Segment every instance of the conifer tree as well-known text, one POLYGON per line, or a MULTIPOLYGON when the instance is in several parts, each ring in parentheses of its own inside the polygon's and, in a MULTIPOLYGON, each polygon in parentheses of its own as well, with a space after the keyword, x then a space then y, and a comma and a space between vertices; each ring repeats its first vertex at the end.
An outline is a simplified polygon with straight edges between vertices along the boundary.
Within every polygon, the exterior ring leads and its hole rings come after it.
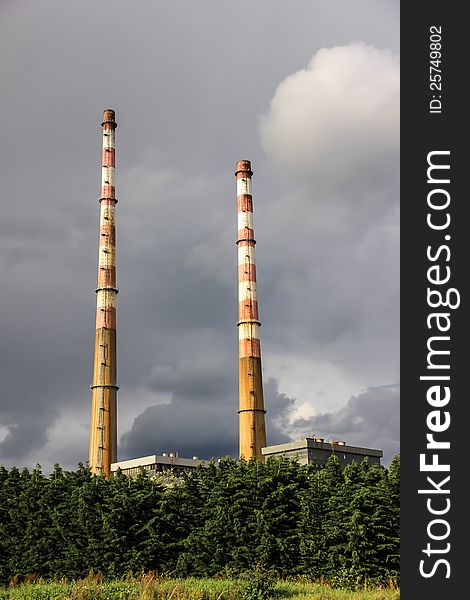
POLYGON ((150 477, 144 472, 134 478, 118 473, 108 480, 92 474, 81 463, 76 471, 64 472, 57 464, 49 478, 43 475, 39 466, 32 471, 0 468, 0 582, 5 583, 12 577, 21 578, 33 572, 46 577, 80 577, 92 570, 109 577, 148 570, 185 575, 240 574, 254 565, 285 575, 304 574, 314 578, 329 579, 339 585, 354 587, 367 581, 384 582, 398 577, 400 459, 396 456, 388 470, 365 462, 348 465, 343 471, 334 455, 321 471, 284 459, 271 459, 263 463, 226 458, 199 468, 195 476, 174 477, 165 481, 150 477))
POLYGON ((321 479, 320 474, 313 469, 309 469, 308 486, 301 496, 301 511, 299 520, 300 540, 300 562, 298 572, 307 575, 313 579, 319 579, 325 576, 325 565, 327 561, 328 551, 325 541, 325 521, 326 503, 328 496, 324 483, 321 479))
POLYGON ((261 508, 266 525, 263 543, 265 547, 264 552, 265 560, 281 574, 285 575, 293 573, 296 569, 298 564, 299 547, 301 534, 297 528, 301 510, 301 493, 307 485, 306 470, 295 461, 284 458, 279 459, 269 459, 263 466, 264 477, 260 484, 263 500, 261 508), (269 544, 270 551, 266 549, 269 544))
POLYGON ((18 550, 16 546, 17 534, 15 519, 12 513, 15 509, 18 500, 20 475, 18 470, 15 466, 9 471, 2 465, 0 468, 0 584, 6 584, 11 574, 12 560, 14 553, 18 550))

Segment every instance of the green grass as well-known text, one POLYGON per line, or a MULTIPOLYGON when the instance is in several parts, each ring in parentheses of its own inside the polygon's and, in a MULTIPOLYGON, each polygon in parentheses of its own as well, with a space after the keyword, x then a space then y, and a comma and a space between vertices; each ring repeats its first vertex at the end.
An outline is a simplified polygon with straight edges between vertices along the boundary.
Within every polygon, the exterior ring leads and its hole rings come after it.
POLYGON ((267 600, 271 598, 282 600, 301 600, 307 598, 314 600, 399 600, 399 590, 393 588, 358 591, 354 592, 340 589, 333 589, 329 586, 305 581, 278 581, 271 586, 263 587, 263 584, 250 585, 250 580, 224 579, 197 579, 193 578, 181 579, 158 578, 152 575, 147 575, 139 580, 133 579, 104 582, 98 577, 91 576, 79 581, 44 582, 36 581, 0 588, 0 600, 214 600, 267 600))

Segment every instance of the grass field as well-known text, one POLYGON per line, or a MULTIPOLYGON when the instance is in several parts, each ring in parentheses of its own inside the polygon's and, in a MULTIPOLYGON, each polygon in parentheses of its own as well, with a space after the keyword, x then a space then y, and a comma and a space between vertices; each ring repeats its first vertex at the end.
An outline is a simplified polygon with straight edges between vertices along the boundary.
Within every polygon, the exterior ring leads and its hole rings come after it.
POLYGON ((279 581, 272 584, 268 582, 231 579, 179 579, 157 578, 151 575, 138 580, 133 579, 104 582, 93 576, 79 581, 43 582, 35 582, 0 588, 0 600, 140 600, 267 600, 271 598, 282 600, 301 600, 307 598, 314 600, 399 600, 399 589, 377 589, 351 592, 347 590, 333 589, 325 585, 299 581, 279 581))

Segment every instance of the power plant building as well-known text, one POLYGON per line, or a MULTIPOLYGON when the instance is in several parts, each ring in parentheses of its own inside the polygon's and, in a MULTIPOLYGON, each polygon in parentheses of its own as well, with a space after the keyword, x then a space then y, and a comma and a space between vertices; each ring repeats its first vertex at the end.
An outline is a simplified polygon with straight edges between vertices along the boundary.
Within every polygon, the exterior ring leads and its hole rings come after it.
POLYGON ((116 462, 111 465, 111 473, 115 473, 119 469, 126 475, 133 476, 137 475, 143 470, 150 476, 158 474, 168 473, 172 473, 177 475, 183 472, 190 473, 195 471, 198 466, 207 462, 197 457, 187 458, 180 458, 177 453, 170 453, 159 455, 152 455, 116 462))
POLYGON ((309 438, 307 437, 300 440, 262 448, 263 457, 284 457, 298 460, 300 464, 309 464, 313 465, 318 469, 324 468, 329 458, 333 455, 337 456, 341 467, 343 468, 354 461, 360 463, 364 458, 368 458, 369 464, 376 465, 381 465, 380 460, 383 456, 383 451, 381 450, 348 445, 343 441, 325 442, 323 438, 313 437, 309 438))
MULTIPOLYGON (((262 448, 262 453, 265 458, 271 457, 278 458, 283 457, 293 460, 297 460, 301 465, 310 464, 319 470, 325 467, 329 458, 333 455, 337 457, 342 468, 354 461, 359 463, 367 457, 370 465, 379 465, 384 452, 380 450, 348 445, 343 441, 325 442, 323 438, 313 437, 262 448)), ((178 453, 169 452, 158 455, 152 455, 116 462, 111 465, 111 473, 116 473, 120 469, 124 475, 137 476, 142 470, 151 475, 170 473, 178 475, 184 472, 191 473, 195 471, 199 465, 208 464, 209 461, 197 457, 187 458, 179 457, 178 453)))

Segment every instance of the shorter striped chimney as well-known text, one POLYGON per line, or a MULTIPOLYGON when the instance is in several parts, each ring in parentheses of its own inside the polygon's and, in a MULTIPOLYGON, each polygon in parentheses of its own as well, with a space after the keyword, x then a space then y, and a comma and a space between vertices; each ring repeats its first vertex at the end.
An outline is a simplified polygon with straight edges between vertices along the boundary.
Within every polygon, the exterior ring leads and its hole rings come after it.
POLYGON ((253 203, 251 189, 251 162, 247 160, 237 161, 236 168, 238 225, 238 306, 239 360, 239 455, 247 460, 254 458, 261 461, 264 459, 261 450, 266 444, 265 414, 263 393, 260 344, 258 306, 256 283, 255 245, 253 221, 253 203))

